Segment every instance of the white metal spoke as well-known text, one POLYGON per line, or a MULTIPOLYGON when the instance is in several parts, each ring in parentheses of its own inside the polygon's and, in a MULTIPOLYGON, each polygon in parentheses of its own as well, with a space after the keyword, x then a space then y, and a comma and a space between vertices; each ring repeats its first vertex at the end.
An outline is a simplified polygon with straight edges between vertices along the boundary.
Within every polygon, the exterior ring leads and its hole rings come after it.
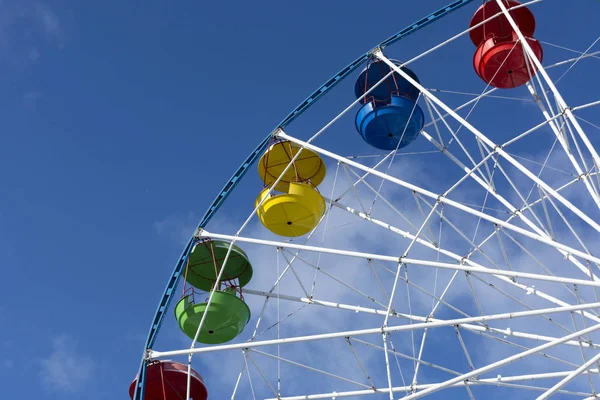
MULTIPOLYGON (((245 367, 247 374, 250 387, 253 399, 256 400, 256 398, 253 385, 249 367, 248 368, 247 357, 247 352, 244 351, 244 359, 245 367)), ((189 377, 189 373, 188 371, 188 375, 189 377)), ((189 388, 189 384, 188 382, 188 386, 189 388)))
POLYGON ((600 100, 599 100, 588 103, 577 106, 576 106, 572 108, 572 111, 576 111, 590 107, 600 105, 600 100))
MULTIPOLYGON (((600 263, 600 259, 598 259, 578 250, 551 240, 546 237, 531 232, 481 212, 465 206, 458 202, 434 193, 430 191, 388 175, 372 169, 361 164, 345 159, 330 152, 292 137, 280 131, 279 136, 304 146, 309 149, 350 165, 368 172, 372 174, 386 179, 401 186, 418 193, 466 212, 472 215, 480 217, 488 221, 499 225, 546 244, 550 245, 566 252, 596 263, 600 263)), ((549 189, 553 192, 562 197, 552 189, 549 189)), ((589 220, 589 216, 584 218, 589 220)))
MULTIPOLYGON (((569 160, 575 169, 577 175, 582 176, 583 181, 588 191, 594 200, 597 206, 600 207, 600 198, 595 187, 592 186, 591 180, 587 177, 577 161, 575 159, 569 147, 567 138, 564 133, 560 132, 553 119, 555 115, 551 116, 546 108, 542 103, 533 85, 528 81, 527 86, 536 104, 537 104, 551 129, 555 134, 569 160)), ((562 116, 564 112, 556 114, 562 116)))
POLYGON ((370 387, 374 389, 375 385, 372 380, 370 375, 367 371, 363 363, 360 359, 354 348, 350 339, 351 338, 346 338, 346 342, 348 343, 349 348, 356 360, 365 376, 366 380, 370 383, 370 387))
POLYGON ((370 386, 332 373, 315 368, 309 366, 301 363, 278 356, 269 353, 254 349, 250 350, 249 349, 249 353, 253 353, 278 360, 286 363, 292 365, 302 368, 330 377, 359 386, 364 388, 368 388, 372 386, 370 386))
MULTIPOLYGON (((530 46, 512 17, 501 0, 495 0, 511 26, 518 36, 522 44, 523 48, 528 55, 530 59, 535 65, 537 69, 554 95, 559 106, 565 113, 571 122, 590 153, 594 161, 596 167, 600 166, 600 157, 586 135, 576 119, 552 81, 548 75, 545 69, 539 61, 530 46)), ((583 57, 581 56, 574 61, 577 62, 583 57)))
POLYGON ((428 111, 438 138, 438 140, 443 146, 444 144, 437 122, 435 115, 433 114, 432 107, 430 101, 426 98, 424 98, 428 111))
MULTIPOLYGON (((287 248, 335 254, 366 259, 373 259, 391 262, 398 262, 423 266, 474 272, 499 276, 503 276, 518 279, 529 279, 553 282, 576 284, 583 286, 587 286, 600 287, 600 282, 554 276, 548 276, 537 274, 513 271, 495 270, 479 266, 470 266, 430 261, 399 256, 391 256, 327 248, 302 245, 244 237, 238 237, 237 240, 241 242, 251 243, 284 248, 287 248)), ((217 239, 231 240, 231 235, 218 234, 202 231, 201 236, 217 239)), ((330 275, 331 279, 340 280, 330 275)), ((307 264, 317 268, 310 263, 306 262, 307 264)))
MULTIPOLYGON (((545 232, 540 229, 523 214, 522 210, 530 210, 532 205, 536 203, 535 202, 526 206, 519 210, 511 204, 502 196, 490 187, 486 185, 484 181, 479 179, 476 175, 472 175, 473 179, 482 186, 487 189, 487 193, 491 194, 511 211, 513 215, 518 217, 540 235, 546 235, 545 232)), ((430 135, 423 131, 422 134, 424 136, 437 147, 463 170, 466 170, 466 166, 453 156, 446 148, 442 148, 430 135)), ((575 264, 578 268, 584 272, 586 272, 586 268, 574 258, 570 252, 560 249, 556 249, 562 254, 575 264)), ((556 192, 560 192, 562 188, 558 188, 556 192)), ((598 279, 590 274, 594 279, 598 279)), ((574 179, 572 183, 577 182, 574 179)), ((508 221, 511 221, 512 216, 508 221)))
MULTIPOLYGON (((563 46, 558 45, 556 44, 541 40, 539 40, 540 43, 546 45, 561 49, 574 53, 584 56, 583 52, 579 51, 563 46)), ((592 54, 592 57, 600 60, 600 57, 594 56, 592 54)))
MULTIPOLYGON (((362 183, 371 191, 376 194, 377 198, 381 199, 387 206, 391 209, 407 223, 416 230, 417 229, 413 222, 396 207, 393 203, 389 201, 384 197, 380 194, 377 194, 377 191, 367 182, 363 180, 362 183)), ((356 172, 350 169, 349 171, 357 177, 360 177, 356 172)), ((342 199, 342 196, 337 196, 339 197, 335 200, 336 202, 342 199)), ((433 243, 435 242, 433 237, 429 240, 433 243)), ((367 215, 366 211, 364 214, 367 215)))
POLYGON ((563 387, 587 369, 593 364, 600 360, 600 354, 598 354, 591 359, 583 364, 577 369, 569 374, 558 383, 550 389, 537 398, 536 400, 543 400, 549 398, 553 394, 559 391, 563 387))
MULTIPOLYGON (((504 290, 501 289, 491 283, 480 277, 474 274, 468 274, 474 279, 489 287, 493 290, 501 294, 507 298, 520 305, 526 308, 531 310, 536 309, 527 304, 523 301, 511 295, 504 290)), ((568 333, 571 333, 572 331, 556 321, 552 320, 550 317, 542 315, 541 317, 547 320, 557 327, 563 330, 568 333)), ((480 315, 484 315, 483 311, 480 315)))
POLYGON ((555 85, 566 76, 567 73, 571 71, 574 66, 583 58, 600 39, 600 37, 598 37, 578 58, 574 63, 570 65, 568 69, 554 82, 555 85))
MULTIPOLYGON (((545 232, 541 230, 524 216, 522 212, 517 212, 517 209, 509 203, 501 196, 494 191, 491 187, 487 186, 484 182, 480 181, 478 177, 473 175, 474 179, 489 191, 486 193, 491 193, 521 219, 534 229, 539 234, 545 235, 545 232)), ((572 255, 565 251, 558 249, 561 253, 571 261, 581 270, 589 276, 593 276, 594 279, 598 279, 594 276, 589 274, 589 270, 584 267, 581 263, 574 259, 572 255)), ((424 132, 421 132, 429 139, 442 150, 442 152, 448 156, 464 170, 467 170, 465 166, 459 161, 445 148, 443 148, 438 144, 428 135, 424 132)), ((531 204, 520 211, 530 209, 531 211, 531 204)), ((556 190, 559 192, 560 188, 556 190)))
MULTIPOLYGON (((309 297, 308 291, 307 291, 298 274, 295 270, 291 262, 290 261, 283 252, 279 252, 279 248, 278 251, 285 260, 297 281, 306 296, 309 297)), ((279 288, 279 285, 276 286, 279 288)))
MULTIPOLYGON (((347 283, 336 277, 332 274, 326 271, 320 267, 306 260, 305 258, 298 256, 297 258, 307 265, 317 270, 322 274, 339 283, 343 286, 349 289, 355 293, 363 297, 370 302, 376 303, 383 308, 387 307, 384 304, 378 301, 374 298, 366 294, 347 283)), ((283 251, 287 251, 288 250, 282 247, 283 251)))
MULTIPOLYGON (((359 306, 355 306, 316 299, 301 298, 287 295, 275 295, 253 290, 246 290, 247 293, 260 296, 270 297, 274 297, 278 296, 282 299, 302 303, 308 305, 313 305, 333 308, 360 313, 364 313, 384 316, 386 311, 359 306)), ((554 337, 511 330, 509 329, 501 329, 488 326, 465 323, 457 324, 460 328, 474 333, 483 334, 487 332, 524 339, 548 342, 558 338, 554 337)), ((395 318, 407 319, 418 322, 439 321, 444 321, 428 316, 423 316, 411 315, 395 312, 389 314, 395 318)), ((591 341, 584 342, 578 341, 567 341, 564 345, 577 347, 582 346, 586 348, 600 349, 600 344, 596 344, 591 341)), ((540 314, 543 318, 548 318, 546 315, 540 314)))
MULTIPOLYGON (((450 386, 451 387, 482 385, 491 385, 509 387, 515 387, 540 391, 546 390, 545 388, 514 384, 511 382, 517 382, 548 379, 567 376, 573 371, 562 372, 509 376, 500 376, 495 378, 473 379, 466 381, 456 383, 450 386)), ((390 389, 371 389, 373 390, 351 391, 337 392, 313 394, 304 396, 295 396, 283 397, 279 399, 265 399, 268 400, 304 400, 308 399, 313 400, 375 395, 388 393, 390 389)), ((416 387, 410 386, 395 387, 391 389, 394 393, 405 392, 412 389, 421 390, 429 388, 437 384, 427 384, 417 385, 416 387)), ((588 393, 561 390, 557 393, 571 394, 575 396, 587 396, 588 393)), ((594 374, 598 374, 598 370, 588 370, 594 374)), ((584 400, 592 400, 598 397, 589 397, 584 400)))
MULTIPOLYGON (((418 30, 440 16, 434 12, 369 51, 342 70, 290 113, 242 164, 203 217, 190 242, 225 241, 242 248, 252 266, 251 282, 231 280, 224 268, 235 261, 231 246, 215 270, 217 287, 201 295, 203 311, 193 323, 191 346, 167 336, 148 339, 144 363, 180 357, 187 368, 187 398, 193 397, 193 360, 212 396, 235 399, 294 400, 355 398, 418 399, 432 395, 479 400, 494 395, 544 399, 553 397, 596 399, 600 370, 600 256, 596 250, 600 242, 600 132, 598 83, 583 76, 593 74, 600 59, 599 37, 581 24, 569 25, 569 37, 540 25, 561 20, 556 11, 565 7, 555 0, 530 0, 510 9, 505 0, 495 0, 481 22, 472 27, 460 12, 445 20, 449 25, 426 40, 408 39, 406 48, 391 47, 392 42, 418 30), (224 343, 202 344, 210 310, 221 305, 213 294, 232 285, 251 312, 249 319, 237 322, 237 337, 224 343), (276 168, 283 169, 274 182, 249 189, 247 178, 261 155, 281 140, 300 150, 276 168), (305 159, 308 151, 320 157, 319 172, 307 181, 321 197, 303 204, 301 196, 275 188, 289 172, 304 177, 299 169, 318 167, 305 159), (267 198, 277 197, 283 214, 297 214, 302 223, 314 218, 306 235, 283 236, 269 223, 267 198), (530 11, 545 9, 534 38, 543 44, 544 64, 533 52, 537 46, 519 30, 520 16, 510 11, 536 4, 530 11), (496 18, 508 22, 516 34, 509 40, 472 46, 486 23, 496 18), (402 138, 391 152, 371 145, 364 123, 389 127, 390 136, 402 138), (377 110, 360 109, 374 90, 388 87, 392 95, 407 96, 411 102, 401 108, 375 99, 377 110), (359 81, 351 82, 359 72, 364 80, 370 65, 382 66, 376 82, 364 82, 364 96, 352 97, 359 81), (511 83, 494 80, 519 68, 511 83), (222 362, 228 367, 216 373, 203 367, 222 362), (433 76, 421 67, 449 68, 433 76), (269 196, 256 200, 257 192, 268 186, 269 196), (464 54, 470 58, 474 68, 464 71, 464 54), (298 211, 281 206, 293 198, 298 211), (347 137, 362 122, 361 136, 347 137), (413 86, 415 96, 406 94, 401 85, 413 86)), ((172 275, 166 290, 177 290, 182 266, 192 255, 188 246, 172 275)), ((160 328, 163 311, 173 303, 171 297, 164 297, 157 313, 160 328)), ((452 3, 438 13, 446 13, 463 6, 452 3)), ((186 294, 192 282, 181 276, 186 294)), ((183 324, 177 304, 177 323, 183 324)))
MULTIPOLYGON (((336 202, 334 205, 350 212, 364 219, 398 234, 410 238, 414 238, 409 232, 403 231, 381 221, 374 219, 363 214, 363 215, 347 206, 343 206, 336 202)), ((528 293, 533 293, 538 296, 555 304, 565 306, 568 304, 544 293, 539 290, 533 290, 529 287, 502 276, 494 275, 498 278, 505 282, 524 290, 528 293)), ((417 242, 429 248, 438 250, 441 253, 461 262, 464 260, 470 265, 481 266, 478 264, 469 259, 469 257, 465 258, 424 241, 417 238, 417 242)), ((600 318, 598 318, 594 315, 585 312, 582 314, 600 323, 600 318)))
MULTIPOLYGON (((596 230, 600 232, 600 225, 593 220, 560 194, 555 191, 543 181, 539 179, 526 168, 517 161, 473 126, 455 112, 407 74, 399 68, 383 55, 380 51, 376 51, 375 56, 386 63, 389 67, 393 69, 405 79, 420 90, 434 103, 442 108, 463 126, 474 134, 477 138, 490 147, 530 179, 542 187, 576 215, 596 230)), ((565 112, 569 115, 570 111, 565 104, 565 112)), ((528 47, 528 43, 524 42, 522 47, 528 47)), ((576 121, 572 123, 576 125, 576 121)), ((585 136, 581 132, 580 135, 585 136)))
POLYGON ((543 350, 553 347, 559 344, 594 331, 600 330, 600 324, 598 324, 589 328, 582 330, 528 350, 506 358, 464 374, 460 376, 430 387, 419 392, 403 397, 404 400, 407 400, 419 398, 431 393, 465 380, 510 363, 514 362, 543 350))
MULTIPOLYGON (((429 91, 434 92, 454 94, 470 96, 474 96, 480 98, 491 98, 511 100, 522 102, 531 102, 531 100, 526 98, 522 98, 506 96, 492 95, 487 95, 481 96, 487 92, 479 93, 472 93, 453 90, 447 90, 431 88, 428 88, 429 91)), ((489 85, 486 86, 489 87, 489 85)), ((429 100, 426 101, 429 102, 429 100)), ((433 121, 433 117, 432 118, 433 121)))
MULTIPOLYGON (((392 349, 388 349, 387 352, 404 359, 415 362, 418 365, 422 365, 436 369, 443 372, 457 376, 460 375, 460 372, 450 369, 444 367, 424 360, 415 358, 408 355, 396 351, 392 349)), ((385 351, 384 348, 363 340, 358 338, 351 338, 352 341, 381 351, 385 351)))
MULTIPOLYGON (((168 351, 151 351, 152 358, 161 358, 193 353, 204 353, 225 350, 246 349, 283 344, 288 344, 309 341, 315 341, 329 339, 376 334, 384 332, 397 332, 428 328, 429 329, 446 326, 451 326, 464 323, 483 322, 505 319, 519 318, 537 315, 544 313, 548 314, 567 311, 583 310, 589 308, 600 308, 600 303, 589 303, 591 304, 578 305, 509 313, 490 315, 478 317, 471 317, 411 324, 410 325, 392 326, 341 332, 292 337, 243 343, 238 343, 191 349, 168 351)), ((591 327, 554 340, 531 350, 536 350, 526 355, 567 342, 580 336, 600 329, 600 323, 591 327)))
POLYGON ((248 360, 249 358, 250 360, 258 372, 261 377, 262 377, 264 381, 271 390, 275 396, 279 396, 276 390, 275 389, 268 380, 264 373, 262 371, 252 357, 250 353, 252 353, 249 351, 245 354, 248 360))
MULTIPOLYGON (((445 118, 438 110, 435 106, 435 104, 431 104, 433 109, 441 120, 446 128, 450 133, 452 137, 449 143, 447 143, 445 147, 448 148, 452 142, 456 141, 463 152, 467 157, 473 166, 476 166, 477 164, 465 146, 460 140, 457 135, 458 131, 456 132, 450 127, 445 118)), ((482 172, 477 169, 479 168, 474 168, 474 171, 477 171, 482 179, 486 180, 482 172)), ((473 111, 477 104, 476 101, 471 108, 469 115, 473 111)), ((491 184, 487 180, 486 183, 491 184)))

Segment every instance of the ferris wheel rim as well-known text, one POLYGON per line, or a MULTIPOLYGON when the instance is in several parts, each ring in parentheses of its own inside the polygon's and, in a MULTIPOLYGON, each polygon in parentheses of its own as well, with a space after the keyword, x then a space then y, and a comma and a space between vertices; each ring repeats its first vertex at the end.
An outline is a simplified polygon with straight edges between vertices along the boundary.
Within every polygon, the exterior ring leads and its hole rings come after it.
POLYGON ((151 349, 154 343, 166 311, 174 294, 170 288, 177 286, 180 279, 184 261, 194 245, 197 235, 211 219, 250 167, 259 157, 276 133, 291 123, 331 89, 346 78, 362 64, 370 58, 378 49, 382 49, 434 22, 456 10, 472 2, 474 0, 458 0, 425 17, 380 43, 378 46, 362 55, 328 80, 310 95, 282 120, 272 132, 268 134, 250 154, 232 176, 205 212, 194 233, 183 250, 179 260, 163 293, 163 298, 167 297, 167 302, 161 301, 154 317, 148 337, 138 376, 143 378, 139 380, 134 399, 143 397, 143 393, 145 361, 151 358, 151 349), (164 308, 164 312, 160 311, 164 308))
MULTIPOLYGON (((369 58, 372 50, 369 50, 349 64, 343 69, 329 79, 309 96, 285 117, 272 132, 267 135, 250 154, 227 182, 204 214, 197 226, 201 228, 207 224, 234 187, 268 144, 273 132, 280 128, 288 125, 317 100, 369 58)), ((184 260, 193 247, 195 231, 186 244, 165 288, 158 306, 155 312, 145 345, 143 354, 138 373, 139 378, 134 395, 134 400, 139 400, 143 398, 145 381, 145 364, 148 350, 152 348, 161 325, 172 298, 174 290, 180 279, 183 268, 184 260)), ((472 2, 474 0, 456 0, 444 7, 416 21, 400 31, 381 42, 377 47, 383 48, 392 44, 472 2)))

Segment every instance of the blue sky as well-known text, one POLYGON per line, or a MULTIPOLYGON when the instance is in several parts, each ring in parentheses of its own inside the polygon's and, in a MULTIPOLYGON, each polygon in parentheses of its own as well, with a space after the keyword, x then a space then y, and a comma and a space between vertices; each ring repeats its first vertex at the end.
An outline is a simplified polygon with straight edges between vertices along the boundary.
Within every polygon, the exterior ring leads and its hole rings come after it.
MULTIPOLYGON (((447 0, 384 3, 378 11, 365 2, 228 2, 106 1, 102 2, 9 0, 0 3, 0 97, 2 132, 0 136, 0 263, 2 274, 0 297, 0 371, 6 397, 57 399, 127 399, 127 388, 136 371, 149 323, 166 280, 186 238, 231 173, 263 137, 308 94, 361 53, 412 22, 445 4, 447 0)), ((560 13, 557 6, 534 8, 539 24, 536 36, 583 52, 597 36, 598 1, 582 1, 560 13), (560 24, 577 19, 577 27, 560 24)), ((436 62, 420 61, 415 71, 426 86, 480 93, 484 87, 471 70, 472 44, 464 37, 449 54, 442 50, 436 62)), ((414 55, 467 26, 475 5, 471 5, 394 47, 393 56, 414 55)), ((303 138, 334 116, 352 100, 351 80, 291 127, 303 138)), ((252 170, 217 222, 235 227, 246 217, 261 184, 252 170)), ((348 119, 341 124, 347 135, 321 139, 318 143, 343 155, 369 153, 348 119)), ((597 88, 598 82, 588 82, 597 66, 589 63, 567 76, 561 88, 568 101, 584 87, 597 88)), ((496 109, 474 120, 490 124, 503 113, 496 109)), ((175 335, 174 322, 168 314, 165 329, 175 335)), ((430 149, 424 140, 414 144, 417 150, 430 149)), ((557 53, 548 59, 568 58, 569 53, 557 53)), ((576 104, 598 99, 583 95, 576 104)), ((540 121, 536 119, 520 121, 530 126, 540 121)), ((492 129, 489 136, 500 135, 500 130, 492 129)), ((526 97, 524 89, 514 96, 526 97)), ((436 177, 443 182, 446 171, 436 177)))

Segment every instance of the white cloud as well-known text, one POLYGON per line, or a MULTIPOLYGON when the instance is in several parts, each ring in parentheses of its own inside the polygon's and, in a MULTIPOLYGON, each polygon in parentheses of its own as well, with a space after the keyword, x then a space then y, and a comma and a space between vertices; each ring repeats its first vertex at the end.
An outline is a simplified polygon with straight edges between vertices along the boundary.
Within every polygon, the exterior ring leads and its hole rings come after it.
POLYGON ((70 393, 74 393, 84 389, 92 376, 95 366, 94 362, 89 356, 79 353, 77 349, 77 342, 68 336, 64 335, 54 338, 52 345, 52 351, 48 356, 40 361, 40 377, 45 385, 49 390, 70 393))
POLYGON ((34 47, 30 49, 29 54, 29 58, 32 62, 36 62, 39 58, 40 57, 40 53, 38 49, 35 47, 34 47))
POLYGON ((59 17, 53 9, 43 2, 27 0, 16 2, 0 2, 0 53, 3 65, 19 68, 38 62, 45 52, 50 49, 62 49, 66 36, 59 17))
POLYGON ((153 228, 156 233, 167 237, 176 243, 182 245, 188 241, 198 223, 199 219, 195 213, 191 211, 185 214, 167 216, 161 220, 153 222, 153 228))
POLYGON ((27 107, 32 108, 30 107, 35 107, 38 101, 43 98, 43 94, 41 92, 37 91, 32 91, 30 92, 24 93, 22 97, 24 105, 27 107))
POLYGON ((57 39, 62 39, 63 34, 60 22, 56 14, 46 4, 36 1, 31 4, 33 10, 33 14, 41 25, 45 34, 50 37, 57 39))

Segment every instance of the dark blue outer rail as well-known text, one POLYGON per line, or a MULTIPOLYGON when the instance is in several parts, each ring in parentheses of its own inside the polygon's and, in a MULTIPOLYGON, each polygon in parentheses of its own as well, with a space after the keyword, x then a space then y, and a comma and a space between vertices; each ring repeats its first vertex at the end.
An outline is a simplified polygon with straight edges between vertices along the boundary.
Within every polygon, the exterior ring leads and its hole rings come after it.
MULTIPOLYGON (((146 342, 145 353, 154 345, 156 337, 179 281, 188 255, 194 243, 194 236, 193 234, 180 256, 170 277, 154 316, 146 342)), ((370 57, 372 49, 358 58, 336 74, 315 91, 299 105, 279 124, 275 130, 286 127, 326 93, 347 76, 370 57)), ((249 168, 264 150, 273 134, 272 133, 265 137, 252 153, 246 159, 229 180, 207 210, 199 223, 198 227, 202 228, 208 223, 249 168)), ((473 1, 474 0, 457 0, 408 26, 391 37, 380 43, 377 47, 384 48, 424 27, 473 1)), ((137 386, 134 395, 134 400, 142 400, 144 395, 146 363, 143 359, 138 374, 137 386)))

